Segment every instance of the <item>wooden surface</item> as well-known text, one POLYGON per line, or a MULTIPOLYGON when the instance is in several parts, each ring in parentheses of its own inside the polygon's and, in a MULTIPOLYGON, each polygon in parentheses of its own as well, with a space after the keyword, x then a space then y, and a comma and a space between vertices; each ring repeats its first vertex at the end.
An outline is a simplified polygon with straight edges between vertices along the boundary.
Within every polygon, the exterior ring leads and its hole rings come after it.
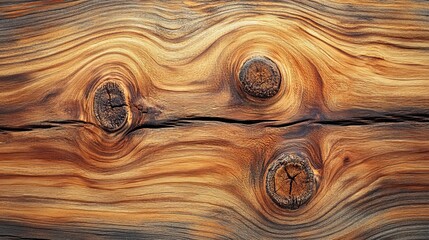
POLYGON ((75 239, 189 239, 334 239, 425 238, 429 235, 429 2, 425 1, 273 1, 223 2, 165 1, 0 1, 0 238, 75 239), (293 211, 278 205, 267 195, 266 176, 268 168, 275 158, 284 153, 297 153, 308 157, 315 181, 315 190, 308 201, 293 211), (240 85, 239 72, 244 63, 253 57, 266 57, 277 65, 282 81, 277 95, 267 98, 251 97, 240 85), (113 93, 103 90, 105 82, 121 89, 113 93))

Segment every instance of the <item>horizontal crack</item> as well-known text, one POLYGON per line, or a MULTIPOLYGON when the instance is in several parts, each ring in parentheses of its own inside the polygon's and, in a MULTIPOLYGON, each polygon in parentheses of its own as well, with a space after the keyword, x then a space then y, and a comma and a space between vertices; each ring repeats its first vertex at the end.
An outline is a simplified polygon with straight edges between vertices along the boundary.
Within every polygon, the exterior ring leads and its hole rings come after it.
POLYGON ((95 125, 92 123, 79 120, 53 120, 51 121, 45 121, 35 124, 24 125, 18 126, 0 126, 0 132, 3 131, 17 132, 32 131, 36 129, 44 129, 57 128, 62 126, 63 125, 87 124, 95 125))
POLYGON ((152 129, 169 128, 191 124, 197 122, 214 122, 225 123, 236 124, 253 125, 257 124, 270 122, 274 122, 276 120, 240 120, 227 118, 217 117, 212 117, 197 116, 193 117, 187 117, 183 118, 171 119, 163 121, 144 123, 135 127, 127 132, 130 133, 140 129, 152 129))
POLYGON ((138 126, 129 131, 130 132, 140 129, 149 128, 155 129, 158 128, 169 128, 191 124, 197 122, 214 122, 234 124, 255 125, 266 123, 270 123, 264 127, 280 128, 287 127, 304 123, 311 124, 334 125, 344 126, 363 125, 367 125, 383 123, 397 123, 406 122, 425 123, 429 122, 429 114, 424 114, 421 113, 417 114, 403 114, 405 115, 397 114, 375 114, 363 117, 355 117, 348 119, 322 120, 318 120, 314 118, 305 118, 290 122, 282 123, 276 123, 278 120, 241 120, 217 117, 204 117, 200 116, 196 117, 181 118, 163 121, 155 123, 145 123, 138 126))
POLYGON ((35 129, 46 129, 58 127, 57 125, 43 124, 39 124, 41 125, 28 125, 12 127, 6 126, 0 126, 0 131, 12 131, 16 132, 31 131, 35 129))
POLYGON ((269 125, 266 127, 275 127, 279 128, 283 127, 287 127, 295 125, 302 123, 306 123, 306 122, 310 124, 314 122, 314 119, 310 118, 304 118, 306 119, 302 119, 290 122, 278 124, 269 125))
MULTIPOLYGON (((130 133, 140 129, 155 129, 170 128, 192 124, 198 122, 212 122, 247 125, 257 125, 267 123, 264 127, 269 127, 280 128, 287 127, 304 123, 309 124, 333 125, 344 126, 367 125, 393 123, 429 123, 429 114, 425 113, 393 114, 373 114, 360 117, 353 117, 346 119, 332 119, 320 120, 313 118, 305 118, 290 122, 282 123, 278 123, 278 120, 242 120, 219 117, 196 116, 147 122, 136 126, 128 130, 127 133, 130 133)), ((76 125, 87 124, 96 125, 96 124, 79 120, 53 120, 51 121, 44 121, 37 124, 33 124, 18 126, 0 126, 0 131, 10 131, 14 132, 31 131, 35 129, 45 129, 61 127, 63 125, 76 125)))
POLYGON ((47 123, 58 124, 92 124, 94 123, 87 122, 80 120, 54 120, 50 121, 43 121, 47 123))
POLYGON ((235 124, 239 124, 252 125, 257 124, 270 122, 274 122, 276 120, 242 120, 226 118, 218 117, 207 117, 202 116, 198 117, 191 117, 187 118, 179 119, 179 121, 191 122, 195 121, 210 122, 218 122, 235 124))
POLYGON ((1 238, 3 239, 3 237, 9 239, 13 239, 30 240, 50 240, 46 238, 42 238, 28 237, 23 237, 15 235, 11 235, 5 234, 7 235, 1 234, 0 237, 1 238))

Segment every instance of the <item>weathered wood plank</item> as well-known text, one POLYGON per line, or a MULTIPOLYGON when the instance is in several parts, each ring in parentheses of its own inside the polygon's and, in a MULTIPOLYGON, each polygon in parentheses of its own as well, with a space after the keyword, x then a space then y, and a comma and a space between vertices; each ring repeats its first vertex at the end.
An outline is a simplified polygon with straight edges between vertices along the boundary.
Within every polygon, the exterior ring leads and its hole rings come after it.
POLYGON ((1 215, 4 220, 15 221, 40 227, 85 232, 86 227, 95 234, 111 227, 117 232, 146 234, 167 231, 174 235, 189 234, 202 234, 206 236, 249 237, 255 238, 310 237, 344 237, 375 236, 379 234, 400 234, 408 229, 425 229, 429 215, 427 211, 428 189, 427 177, 429 168, 427 157, 429 151, 428 132, 426 125, 412 127, 402 124, 363 126, 297 126, 286 129, 233 126, 229 124, 201 124, 202 126, 189 127, 185 126, 158 130, 142 130, 118 141, 111 139, 89 137, 95 134, 91 129, 68 127, 28 132, 10 133, 1 149, 1 215), (301 151, 311 157, 318 185, 317 190, 308 205, 295 211, 285 210, 276 206, 267 196, 263 179, 268 164, 277 153, 301 151), (92 139, 94 144, 81 144, 82 139, 92 139))
MULTIPOLYGON (((0 6, 0 238, 136 238, 295 239, 426 238, 429 234, 429 35, 429 3, 422 1, 264 1, 244 2, 193 1, 175 2, 139 1, 54 1, 50 3, 40 1, 4 2, 0 6), (310 199, 293 210, 278 206, 267 191, 267 172, 279 156, 286 153, 300 154, 307 157, 316 184, 310 199), (242 67, 249 59, 265 59, 241 75, 242 67)), ((301 183, 290 180, 284 194, 301 183)))

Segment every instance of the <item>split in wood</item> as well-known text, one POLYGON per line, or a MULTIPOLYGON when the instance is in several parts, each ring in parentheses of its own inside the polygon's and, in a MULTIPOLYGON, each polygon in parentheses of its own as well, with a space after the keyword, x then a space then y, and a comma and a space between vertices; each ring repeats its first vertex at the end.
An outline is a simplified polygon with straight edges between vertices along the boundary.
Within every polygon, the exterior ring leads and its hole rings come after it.
POLYGON ((127 120, 128 112, 127 106, 123 90, 117 83, 111 82, 106 82, 97 89, 94 98, 94 112, 97 119, 102 128, 108 131, 113 131, 117 130, 123 126, 127 120))
POLYGON ((246 61, 241 68, 239 75, 239 79, 242 90, 251 96, 259 98, 269 98, 275 96, 279 92, 281 83, 281 75, 279 70, 276 64, 271 60, 265 57, 255 57, 246 61))
POLYGON ((283 154, 271 163, 266 176, 266 190, 271 199, 278 205, 283 208, 292 209, 290 210, 296 209, 307 202, 313 194, 315 186, 315 181, 314 174, 307 159, 302 156, 295 154, 283 154))

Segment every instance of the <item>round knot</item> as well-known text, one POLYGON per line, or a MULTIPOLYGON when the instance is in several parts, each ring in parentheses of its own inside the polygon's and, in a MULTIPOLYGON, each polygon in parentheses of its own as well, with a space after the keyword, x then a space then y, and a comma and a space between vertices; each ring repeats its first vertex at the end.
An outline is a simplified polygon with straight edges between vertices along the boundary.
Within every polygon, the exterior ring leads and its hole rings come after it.
POLYGON ((242 89, 248 94, 254 97, 263 98, 268 98, 272 97, 277 94, 280 89, 281 79, 281 75, 279 70, 276 64, 271 60, 265 57, 253 57, 245 62, 241 68, 239 75, 239 80, 241 84, 242 89))
POLYGON ((103 84, 96 90, 94 98, 94 113, 98 121, 102 128, 108 131, 114 131, 122 127, 127 120, 128 112, 127 105, 122 87, 120 87, 117 83, 111 82, 107 82, 103 84))
POLYGON ((314 174, 308 162, 308 159, 296 154, 286 154, 282 155, 272 162, 268 169, 268 172, 266 178, 266 189, 268 194, 275 203, 281 207, 289 209, 296 209, 308 201, 314 192, 315 182, 314 174))

